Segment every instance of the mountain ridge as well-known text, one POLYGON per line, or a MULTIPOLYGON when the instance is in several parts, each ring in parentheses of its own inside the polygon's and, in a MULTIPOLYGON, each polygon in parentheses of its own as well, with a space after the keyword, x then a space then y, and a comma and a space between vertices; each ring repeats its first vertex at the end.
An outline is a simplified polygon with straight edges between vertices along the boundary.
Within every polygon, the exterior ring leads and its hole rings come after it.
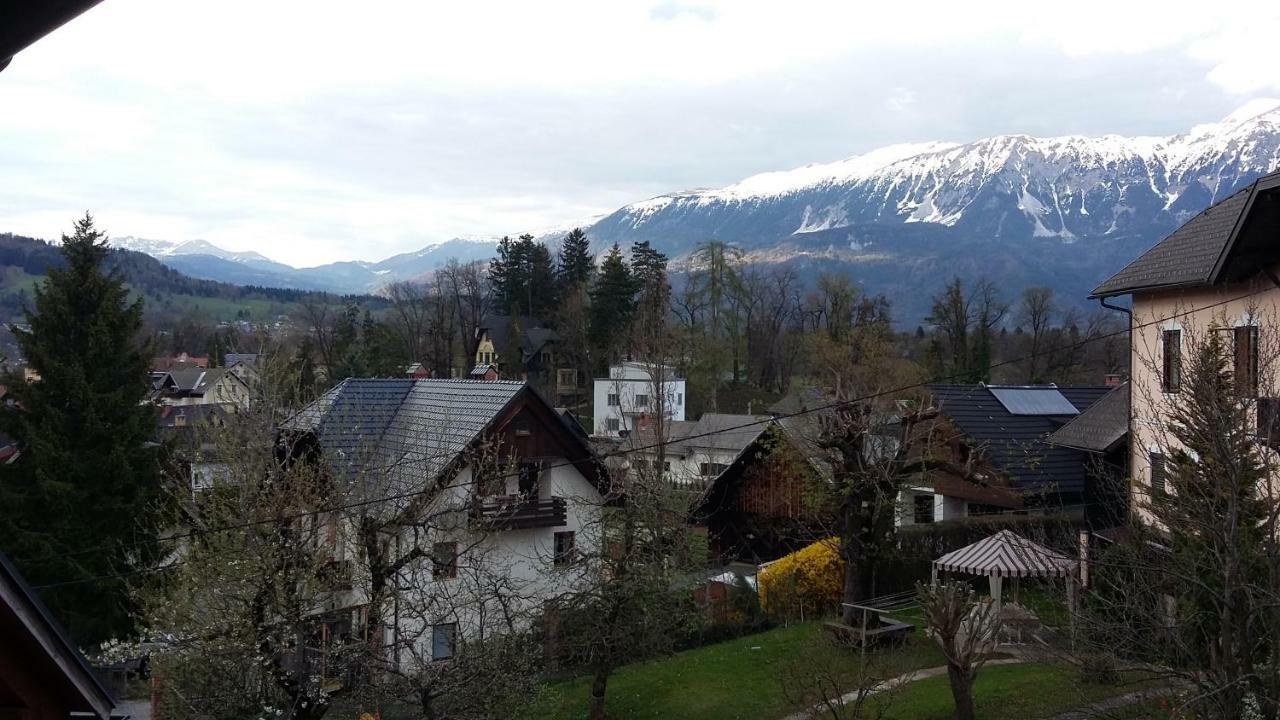
MULTIPOLYGON (((794 267, 804 274, 845 271, 871 293, 887 293, 904 321, 913 323, 928 313, 927 298, 953 276, 999 278, 1014 294, 1027 284, 1050 285, 1068 302, 1079 303, 1091 286, 1197 213, 1280 163, 1280 100, 1258 98, 1220 120, 1168 136, 1066 135, 1051 137, 1005 134, 965 142, 935 141, 890 145, 836 161, 756 174, 720 188, 675 191, 635 202, 583 224, 597 253, 612 245, 648 241, 682 267, 699 244, 715 238, 740 248, 748 259, 765 265, 794 267)), ((374 262, 335 263, 315 268, 289 268, 266 259, 196 246, 210 254, 183 254, 180 243, 158 258, 192 276, 339 292, 371 292, 397 280, 419 280, 450 259, 483 260, 493 255, 493 239, 454 239, 374 262)), ((557 240, 571 225, 533 233, 544 242, 557 240)))

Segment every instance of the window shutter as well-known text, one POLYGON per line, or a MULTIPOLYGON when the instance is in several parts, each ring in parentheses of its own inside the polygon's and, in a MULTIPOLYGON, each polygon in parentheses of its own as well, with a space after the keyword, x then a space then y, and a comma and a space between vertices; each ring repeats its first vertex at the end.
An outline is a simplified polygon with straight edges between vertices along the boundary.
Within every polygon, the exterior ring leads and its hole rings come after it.
POLYGON ((1163 375, 1162 379, 1163 391, 1167 393, 1175 393, 1179 391, 1181 378, 1181 330, 1165 330, 1162 335, 1163 375))
POLYGON ((1167 490, 1167 466, 1166 457, 1163 453, 1157 452, 1152 452, 1149 456, 1151 484, 1151 492, 1153 496, 1164 496, 1167 490))
POLYGON ((1234 375, 1237 394, 1242 397, 1255 397, 1257 393, 1257 369, 1258 361, 1257 348, 1258 328, 1254 326, 1241 326, 1233 328, 1234 350, 1234 375))

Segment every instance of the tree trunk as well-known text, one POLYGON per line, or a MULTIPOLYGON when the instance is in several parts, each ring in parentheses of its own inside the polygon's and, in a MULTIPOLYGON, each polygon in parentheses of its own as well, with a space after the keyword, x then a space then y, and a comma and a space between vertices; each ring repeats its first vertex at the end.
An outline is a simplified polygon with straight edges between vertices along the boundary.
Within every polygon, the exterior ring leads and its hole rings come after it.
POLYGON ((589 714, 590 720, 605 720, 605 702, 607 686, 610 674, 609 669, 601 665, 595 671, 592 683, 589 714))
POLYGON ((957 665, 953 663, 948 663, 948 677, 955 704, 955 720, 974 720, 975 715, 972 691, 973 677, 957 665))

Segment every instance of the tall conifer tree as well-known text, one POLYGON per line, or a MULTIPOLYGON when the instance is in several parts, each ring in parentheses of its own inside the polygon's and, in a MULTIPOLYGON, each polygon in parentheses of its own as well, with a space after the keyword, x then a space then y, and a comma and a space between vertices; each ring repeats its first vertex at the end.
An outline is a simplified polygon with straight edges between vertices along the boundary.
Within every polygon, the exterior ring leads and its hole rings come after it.
POLYGON ((558 279, 562 296, 567 296, 576 288, 585 287, 590 280, 595 268, 589 247, 589 241, 585 232, 580 228, 574 228, 563 238, 559 252, 558 279))
POLYGON ((602 351, 596 357, 601 361, 607 361, 610 354, 616 354, 636 308, 635 295, 638 289, 636 281, 616 243, 604 258, 591 291, 590 326, 590 338, 594 346, 602 351))
POLYGON ((16 559, 22 572, 35 585, 52 585, 41 594, 81 644, 127 634, 132 628, 125 575, 148 564, 157 551, 154 539, 160 492, 159 461, 150 441, 155 429, 155 407, 148 403, 150 345, 141 339, 143 300, 132 300, 120 276, 103 268, 109 252, 104 233, 95 229, 87 213, 71 237, 63 236, 62 254, 66 267, 52 268, 34 293, 34 307, 25 311, 25 328, 11 328, 26 363, 40 378, 26 383, 15 369, 4 378, 18 408, 0 413, 0 426, 21 449, 17 461, 0 467, 0 548, 16 559))

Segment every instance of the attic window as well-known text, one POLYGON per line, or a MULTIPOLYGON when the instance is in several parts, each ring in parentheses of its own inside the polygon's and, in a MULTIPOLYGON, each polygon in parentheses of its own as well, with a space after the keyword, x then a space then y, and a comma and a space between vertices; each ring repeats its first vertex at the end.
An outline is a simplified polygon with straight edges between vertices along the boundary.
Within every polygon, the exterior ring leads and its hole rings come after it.
POLYGON ((1056 416, 1074 416, 1080 413, 1055 387, 1015 387, 989 386, 988 389, 1009 413, 1015 415, 1056 416))

